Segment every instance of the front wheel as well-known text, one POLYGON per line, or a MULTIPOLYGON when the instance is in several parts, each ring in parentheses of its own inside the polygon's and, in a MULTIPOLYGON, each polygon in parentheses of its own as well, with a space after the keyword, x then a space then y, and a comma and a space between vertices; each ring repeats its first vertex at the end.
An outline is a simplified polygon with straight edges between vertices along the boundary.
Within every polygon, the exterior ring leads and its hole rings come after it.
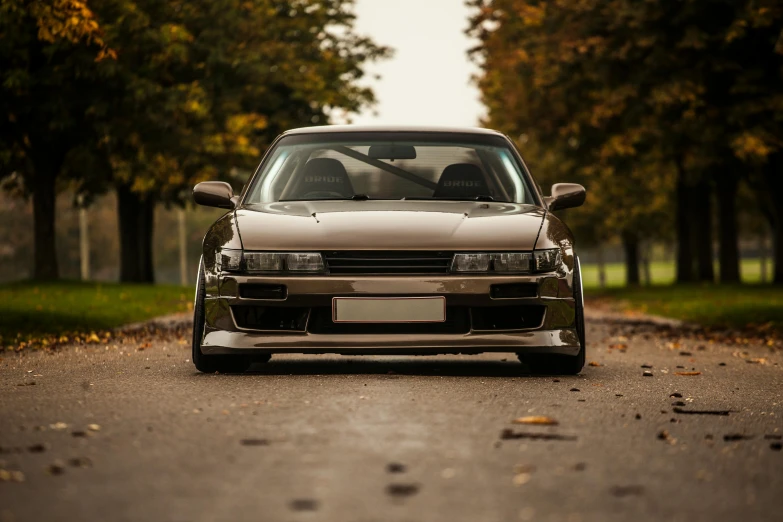
POLYGON ((241 373, 247 370, 253 362, 250 357, 242 355, 206 355, 201 352, 201 344, 203 339, 205 323, 205 311, 204 307, 205 297, 205 280, 202 263, 200 261, 197 282, 197 287, 194 305, 194 315, 192 349, 192 360, 197 370, 204 373, 241 373))
POLYGON ((585 343, 586 345, 584 310, 584 298, 579 259, 575 257, 575 263, 573 281, 575 305, 575 323, 580 349, 577 355, 547 354, 532 354, 528 355, 518 354, 520 361, 529 364, 533 372, 539 374, 549 374, 576 375, 583 369, 586 358, 585 343))

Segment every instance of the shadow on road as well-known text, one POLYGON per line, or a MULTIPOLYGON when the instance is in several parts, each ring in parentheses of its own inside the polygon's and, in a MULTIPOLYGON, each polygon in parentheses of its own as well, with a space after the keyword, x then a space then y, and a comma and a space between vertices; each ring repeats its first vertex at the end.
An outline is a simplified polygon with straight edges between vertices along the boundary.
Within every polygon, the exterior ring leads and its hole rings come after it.
POLYGON ((408 375, 425 376, 504 377, 552 377, 566 380, 569 376, 532 375, 528 367, 511 358, 506 361, 489 360, 421 359, 417 358, 403 359, 394 357, 387 360, 355 358, 320 360, 316 358, 309 360, 297 359, 293 360, 275 359, 268 363, 254 364, 248 372, 240 375, 325 375, 348 374, 377 375, 387 379, 393 379, 408 375))

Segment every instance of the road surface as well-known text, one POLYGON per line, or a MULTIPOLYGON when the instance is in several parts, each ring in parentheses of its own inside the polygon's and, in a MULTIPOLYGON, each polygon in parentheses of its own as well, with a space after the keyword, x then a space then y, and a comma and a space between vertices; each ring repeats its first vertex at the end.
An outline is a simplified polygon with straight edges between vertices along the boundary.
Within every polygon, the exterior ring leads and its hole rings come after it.
POLYGON ((56 352, 0 353, 0 521, 174 520, 179 521, 558 521, 665 520, 670 521, 781 520, 783 509, 783 356, 765 345, 712 342, 681 330, 592 317, 588 322, 588 361, 595 362, 576 377, 529 376, 512 355, 397 357, 281 356, 245 375, 205 375, 194 372, 186 338, 133 338, 66 347, 56 352), (513 424, 514 418, 543 415, 558 422, 553 426, 513 424))

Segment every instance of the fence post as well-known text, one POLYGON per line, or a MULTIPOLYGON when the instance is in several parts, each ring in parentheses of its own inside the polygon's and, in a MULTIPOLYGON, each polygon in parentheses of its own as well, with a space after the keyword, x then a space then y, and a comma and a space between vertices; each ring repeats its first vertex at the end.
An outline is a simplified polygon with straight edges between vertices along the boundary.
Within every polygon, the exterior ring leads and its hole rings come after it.
POLYGON ((187 251, 186 216, 186 212, 185 207, 178 209, 178 225, 179 247, 179 259, 180 281, 181 285, 186 286, 188 283, 187 258, 187 251))
POLYGON ((84 203, 84 197, 80 194, 77 198, 78 211, 79 231, 80 268, 81 280, 86 281, 90 279, 90 258, 89 239, 88 216, 86 207, 84 203))

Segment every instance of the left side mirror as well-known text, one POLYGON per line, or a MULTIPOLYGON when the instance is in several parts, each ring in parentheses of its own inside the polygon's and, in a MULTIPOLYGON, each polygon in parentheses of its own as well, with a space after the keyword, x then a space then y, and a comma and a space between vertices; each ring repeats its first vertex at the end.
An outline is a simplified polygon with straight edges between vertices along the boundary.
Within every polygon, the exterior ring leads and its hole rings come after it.
POLYGON ((553 211, 581 206, 585 202, 586 193, 585 189, 582 185, 570 183, 559 183, 553 185, 551 189, 551 196, 546 198, 549 210, 553 211))
POLYGON ((193 197, 195 202, 200 205, 229 209, 234 209, 235 203, 232 187, 227 182, 211 181, 198 183, 193 190, 193 197))

